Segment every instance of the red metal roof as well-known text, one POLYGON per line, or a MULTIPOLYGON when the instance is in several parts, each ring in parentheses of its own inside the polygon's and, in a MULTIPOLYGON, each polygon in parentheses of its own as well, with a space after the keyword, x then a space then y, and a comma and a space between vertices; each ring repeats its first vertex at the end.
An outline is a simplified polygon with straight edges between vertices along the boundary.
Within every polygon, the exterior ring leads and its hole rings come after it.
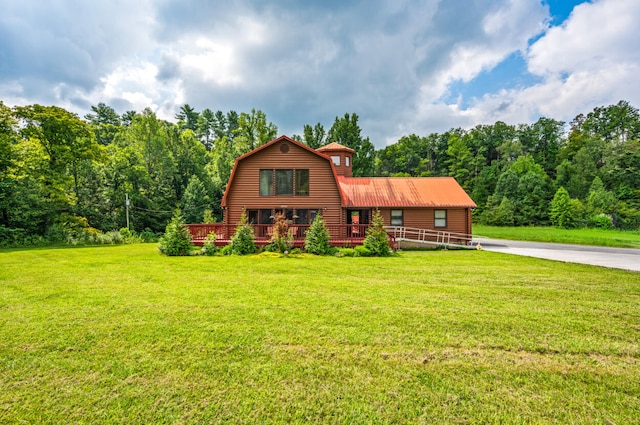
POLYGON ((475 208, 476 205, 454 178, 450 177, 350 177, 336 176, 342 190, 346 207, 456 207, 475 208))

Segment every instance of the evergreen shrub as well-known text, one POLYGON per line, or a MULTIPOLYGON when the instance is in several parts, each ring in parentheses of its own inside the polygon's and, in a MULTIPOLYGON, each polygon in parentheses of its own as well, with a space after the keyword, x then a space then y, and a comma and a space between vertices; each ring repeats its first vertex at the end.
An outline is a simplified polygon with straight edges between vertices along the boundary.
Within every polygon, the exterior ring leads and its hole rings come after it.
POLYGON ((372 219, 372 225, 367 229, 365 239, 364 238, 363 246, 369 250, 372 256, 387 256, 391 255, 391 248, 389 242, 388 235, 384 227, 384 221, 379 210, 376 210, 372 219))
POLYGON ((170 256, 183 256, 190 255, 193 246, 191 241, 191 237, 188 228, 185 226, 181 211, 177 208, 171 220, 167 226, 164 234, 161 238, 159 244, 159 249, 162 254, 170 256))
POLYGON ((205 240, 201 249, 201 252, 203 255, 212 256, 216 254, 218 250, 218 248, 215 244, 217 237, 216 233, 212 231, 212 232, 208 234, 205 240))
POLYGON ((234 255, 243 255, 252 254, 257 251, 257 247, 255 243, 254 229, 248 222, 246 214, 243 210, 239 224, 236 228, 230 244, 230 253, 234 255))
POLYGON ((368 257, 372 255, 371 251, 367 248, 364 246, 356 246, 354 249, 356 258, 357 257, 368 257))
POLYGON ((328 230, 322 216, 318 214, 307 231, 305 237, 305 243, 304 247, 306 252, 317 255, 327 255, 331 253, 331 247, 329 242, 330 238, 328 230))

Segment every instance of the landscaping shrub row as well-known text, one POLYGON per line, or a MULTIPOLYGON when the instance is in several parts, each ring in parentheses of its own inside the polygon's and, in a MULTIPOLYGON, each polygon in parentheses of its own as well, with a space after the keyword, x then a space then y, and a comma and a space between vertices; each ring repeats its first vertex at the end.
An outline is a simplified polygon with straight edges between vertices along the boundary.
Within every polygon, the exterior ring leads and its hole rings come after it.
POLYGON ((162 254, 173 256, 182 256, 195 254, 210 255, 245 255, 257 253, 261 251, 288 254, 296 254, 304 252, 316 255, 334 255, 342 257, 350 257, 387 256, 391 254, 391 249, 382 217, 378 210, 374 214, 371 227, 367 231, 363 246, 339 248, 331 247, 329 232, 321 215, 317 215, 306 234, 304 250, 293 247, 293 239, 284 215, 278 214, 274 217, 274 229, 270 243, 261 249, 255 243, 254 229, 248 222, 244 212, 232 238, 230 244, 219 249, 215 244, 217 237, 213 232, 208 235, 200 251, 194 253, 189 232, 184 223, 181 211, 177 210, 167 227, 164 235, 160 240, 159 249, 162 254))

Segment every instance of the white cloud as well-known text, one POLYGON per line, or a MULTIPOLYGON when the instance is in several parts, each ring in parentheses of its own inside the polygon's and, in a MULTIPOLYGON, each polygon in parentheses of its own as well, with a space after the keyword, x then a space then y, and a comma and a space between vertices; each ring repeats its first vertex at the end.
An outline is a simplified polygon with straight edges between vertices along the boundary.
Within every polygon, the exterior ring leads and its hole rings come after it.
POLYGON ((491 95, 487 95, 466 112, 474 117, 474 121, 490 123, 499 120, 511 123, 525 123, 533 121, 542 116, 568 121, 574 118, 578 113, 586 113, 596 106, 613 104, 622 99, 640 99, 640 90, 635 83, 640 72, 640 66, 636 64, 622 64, 592 71, 575 71, 564 79, 557 76, 550 76, 542 83, 519 90, 510 90, 491 95))
POLYGON ((181 52, 174 54, 175 59, 187 75, 194 77, 206 82, 213 82, 219 85, 236 85, 242 83, 242 77, 235 61, 233 45, 228 44, 224 44, 202 37, 195 41, 195 51, 181 52))
POLYGON ((585 3, 576 7, 570 17, 562 26, 551 28, 545 36, 532 45, 529 51, 529 70, 533 73, 541 75, 568 73, 579 71, 598 71, 606 67, 621 63, 638 63, 640 59, 640 51, 637 47, 640 43, 640 32, 638 28, 638 18, 640 14, 640 3, 636 0, 602 0, 592 3, 585 3))
POLYGON ((354 2, 304 2, 292 7, 290 1, 186 2, 176 0, 91 2, 63 0, 43 5, 33 0, 6 0, 0 22, 0 97, 6 104, 57 104, 84 116, 90 105, 105 102, 119 110, 153 108, 161 118, 172 120, 180 105, 187 103, 199 110, 206 108, 243 111, 259 107, 284 133, 300 133, 304 124, 322 123, 328 128, 336 117, 352 111, 359 115, 363 134, 380 146, 412 132, 423 135, 500 120, 513 124, 529 122, 542 115, 567 120, 598 105, 614 103, 621 99, 640 104, 637 76, 640 70, 640 32, 634 28, 640 14, 640 3, 636 0, 599 0, 579 5, 561 27, 549 28, 549 9, 540 0, 477 0, 457 2, 411 0, 354 2), (470 100, 450 91, 458 85, 472 86, 507 58, 519 53, 526 59, 529 71, 539 77, 535 83, 499 90, 470 100))
POLYGON ((530 86, 486 95, 462 114, 473 117, 474 122, 490 123, 500 120, 515 124, 535 121, 540 115, 570 122, 578 113, 586 113, 597 106, 613 104, 621 100, 627 100, 634 104, 640 103, 640 87, 637 82, 640 71, 640 55, 636 46, 640 43, 640 32, 633 25, 634 17, 640 16, 640 3, 634 0, 603 0, 592 3, 585 3, 576 7, 571 15, 562 26, 552 28, 529 48, 527 57, 529 70, 543 77, 543 82, 530 86))
MULTIPOLYGON (((476 78, 480 73, 491 69, 514 52, 525 51, 528 45, 528 40, 541 33, 548 18, 548 11, 539 3, 512 0, 497 8, 483 18, 481 27, 482 33, 474 38, 464 39, 450 48, 448 67, 443 68, 422 83, 420 87, 420 95, 415 106, 416 115, 411 119, 413 123, 403 127, 419 134, 442 131, 455 127, 467 127, 480 123, 486 123, 489 118, 495 115, 495 111, 505 107, 502 99, 495 104, 487 99, 485 105, 481 104, 466 110, 461 107, 462 98, 455 104, 446 104, 442 100, 448 93, 450 85, 457 81, 469 82, 476 78)), ((501 98, 505 94, 499 94, 488 99, 501 98)))

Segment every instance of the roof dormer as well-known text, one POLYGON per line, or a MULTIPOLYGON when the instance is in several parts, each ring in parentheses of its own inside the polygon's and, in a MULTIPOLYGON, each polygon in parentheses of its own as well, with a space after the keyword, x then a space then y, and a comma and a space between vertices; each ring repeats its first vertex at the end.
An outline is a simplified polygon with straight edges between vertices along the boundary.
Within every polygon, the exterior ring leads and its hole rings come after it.
POLYGON ((353 155, 355 151, 352 149, 335 142, 330 143, 317 149, 317 151, 330 158, 338 176, 352 177, 352 165, 353 155))

